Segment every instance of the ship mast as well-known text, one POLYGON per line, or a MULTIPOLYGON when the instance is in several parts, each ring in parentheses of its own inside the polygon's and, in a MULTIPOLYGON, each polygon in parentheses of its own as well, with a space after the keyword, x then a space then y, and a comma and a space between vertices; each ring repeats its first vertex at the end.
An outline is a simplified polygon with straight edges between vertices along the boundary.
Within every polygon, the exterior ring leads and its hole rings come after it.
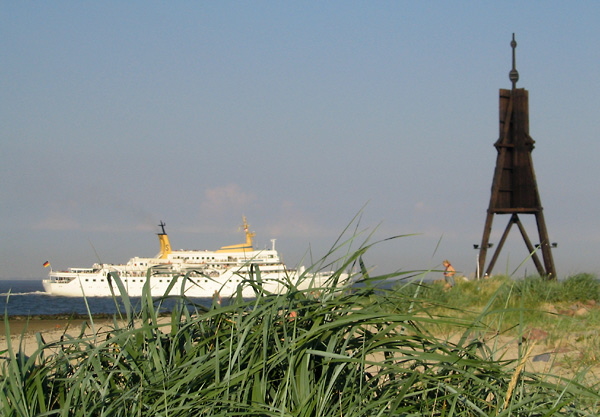
POLYGON ((242 226, 245 233, 246 240, 245 243, 239 244, 234 245, 224 246, 217 250, 216 252, 240 252, 253 251, 253 238, 255 235, 255 233, 250 231, 248 222, 245 216, 243 216, 243 224, 242 226))

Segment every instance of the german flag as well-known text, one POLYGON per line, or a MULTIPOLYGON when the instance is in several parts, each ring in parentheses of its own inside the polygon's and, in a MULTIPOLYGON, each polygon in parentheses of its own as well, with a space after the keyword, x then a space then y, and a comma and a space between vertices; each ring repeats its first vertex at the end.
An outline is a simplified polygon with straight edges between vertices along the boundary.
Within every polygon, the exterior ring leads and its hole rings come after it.
POLYGON ((45 261, 43 264, 43 267, 47 267, 50 266, 50 262, 49 261, 45 261))

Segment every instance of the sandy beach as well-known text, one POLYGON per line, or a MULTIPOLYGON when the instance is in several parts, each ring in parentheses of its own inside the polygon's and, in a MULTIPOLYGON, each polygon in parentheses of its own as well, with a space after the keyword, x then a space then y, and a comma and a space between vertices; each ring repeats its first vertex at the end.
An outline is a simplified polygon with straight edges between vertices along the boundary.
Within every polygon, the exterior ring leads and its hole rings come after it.
MULTIPOLYGON (((69 320, 65 319, 53 319, 10 319, 8 324, 11 336, 17 336, 23 333, 26 335, 32 335, 38 332, 44 332, 63 331, 68 328, 72 329, 74 328, 79 329, 82 323, 88 320, 78 319, 69 320)), ((4 321, 0 321, 0 338, 6 338, 6 326, 4 321)))
MULTIPOLYGON (((21 342, 25 354, 30 355, 35 352, 38 347, 38 343, 36 337, 37 333, 41 334, 46 343, 57 341, 66 334, 73 336, 80 335, 82 323, 86 323, 85 335, 93 335, 93 331, 90 325, 89 319, 43 318, 36 318, 30 319, 22 318, 14 319, 8 319, 8 331, 13 349, 16 349, 21 342)), ((8 347, 7 332, 7 327, 4 321, 0 321, 0 353, 5 351, 8 347)), ((94 320, 94 325, 96 332, 101 332, 110 328, 113 324, 112 320, 105 318, 94 320)), ((1 357, 5 357, 4 353, 1 357)))
MULTIPOLYGON (((497 350, 495 359, 517 359, 519 355, 519 349, 529 350, 524 359, 524 366, 527 371, 542 374, 552 374, 565 377, 572 377, 575 371, 564 366, 570 356, 578 356, 580 347, 573 337, 566 336, 564 340, 548 343, 537 335, 532 334, 528 344, 519 346, 519 339, 512 337, 503 337, 488 341, 488 345, 494 345, 497 350)), ((9 319, 9 329, 12 347, 16 349, 20 342, 26 355, 31 355, 38 349, 36 334, 40 333, 46 343, 58 341, 66 334, 72 336, 78 335, 84 322, 86 322, 86 335, 92 336, 94 333, 89 323, 89 319, 45 318, 30 318, 9 319)), ((96 333, 107 331, 114 325, 112 319, 104 317, 93 321, 96 333)), ((6 358, 7 340, 6 327, 4 321, 0 321, 0 358, 6 358)), ((600 371, 594 368, 589 370, 585 379, 594 382, 600 380, 600 371)), ((458 342, 458 337, 447 336, 442 337, 452 342, 458 342)), ((162 319, 168 322, 169 318, 166 317, 162 319)))

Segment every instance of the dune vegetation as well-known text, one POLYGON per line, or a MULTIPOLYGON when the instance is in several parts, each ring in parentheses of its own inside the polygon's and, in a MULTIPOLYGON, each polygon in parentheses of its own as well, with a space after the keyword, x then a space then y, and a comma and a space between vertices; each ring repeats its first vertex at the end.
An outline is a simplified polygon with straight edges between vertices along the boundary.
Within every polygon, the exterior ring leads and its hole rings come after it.
POLYGON ((598 389, 583 378, 555 378, 528 370, 524 364, 529 355, 526 341, 516 358, 505 359, 483 338, 493 334, 522 333, 529 323, 539 324, 561 315, 541 308, 551 304, 558 309, 568 304, 598 299, 598 287, 593 277, 576 277, 557 283, 534 278, 516 281, 505 278, 460 283, 451 289, 422 281, 426 273, 408 272, 372 277, 361 262, 370 245, 365 245, 336 260, 339 266, 328 287, 299 291, 290 281, 288 293, 280 295, 264 293, 260 285, 260 271, 246 284, 255 287, 256 299, 236 297, 204 307, 183 298, 167 317, 161 316, 161 299, 151 298, 148 290, 137 306, 122 292, 119 277, 114 275, 115 297, 121 297, 126 308, 111 325, 86 336, 85 329, 95 325, 91 316, 78 337, 64 336, 60 341, 46 342, 42 333, 37 335, 39 347, 34 354, 25 355, 17 344, 9 345, 3 356, 0 384, 0 416, 13 416, 347 416, 595 416, 600 408, 598 389), (354 270, 354 284, 338 287, 336 282, 346 270, 354 270), (397 278, 395 286, 380 286, 382 279, 397 278), (565 288, 571 288, 568 301, 565 297, 565 288))

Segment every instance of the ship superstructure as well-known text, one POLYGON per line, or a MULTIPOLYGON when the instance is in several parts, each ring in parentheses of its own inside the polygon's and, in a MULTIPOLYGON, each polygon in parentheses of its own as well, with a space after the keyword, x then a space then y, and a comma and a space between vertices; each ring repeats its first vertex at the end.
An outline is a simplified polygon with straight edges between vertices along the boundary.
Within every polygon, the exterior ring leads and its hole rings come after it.
MULTIPOLYGON (((141 295, 145 285, 148 280, 152 296, 174 295, 184 294, 189 297, 198 297, 207 298, 215 296, 228 297, 241 291, 244 297, 254 297, 256 288, 262 288, 266 291, 277 293, 286 292, 290 282, 302 289, 323 287, 333 272, 305 273, 304 269, 296 270, 287 268, 280 258, 273 239, 271 249, 255 249, 253 243, 254 233, 250 231, 248 223, 243 217, 243 228, 245 235, 245 243, 225 246, 217 250, 173 250, 163 222, 159 224, 161 231, 158 236, 161 251, 153 258, 133 257, 125 264, 106 264, 96 263, 90 268, 70 268, 66 271, 51 271, 47 279, 43 280, 44 290, 50 294, 63 296, 88 297, 108 296, 120 292, 112 279, 117 273, 128 295, 134 297, 141 295)), ((345 273, 343 279, 348 278, 345 273)))

